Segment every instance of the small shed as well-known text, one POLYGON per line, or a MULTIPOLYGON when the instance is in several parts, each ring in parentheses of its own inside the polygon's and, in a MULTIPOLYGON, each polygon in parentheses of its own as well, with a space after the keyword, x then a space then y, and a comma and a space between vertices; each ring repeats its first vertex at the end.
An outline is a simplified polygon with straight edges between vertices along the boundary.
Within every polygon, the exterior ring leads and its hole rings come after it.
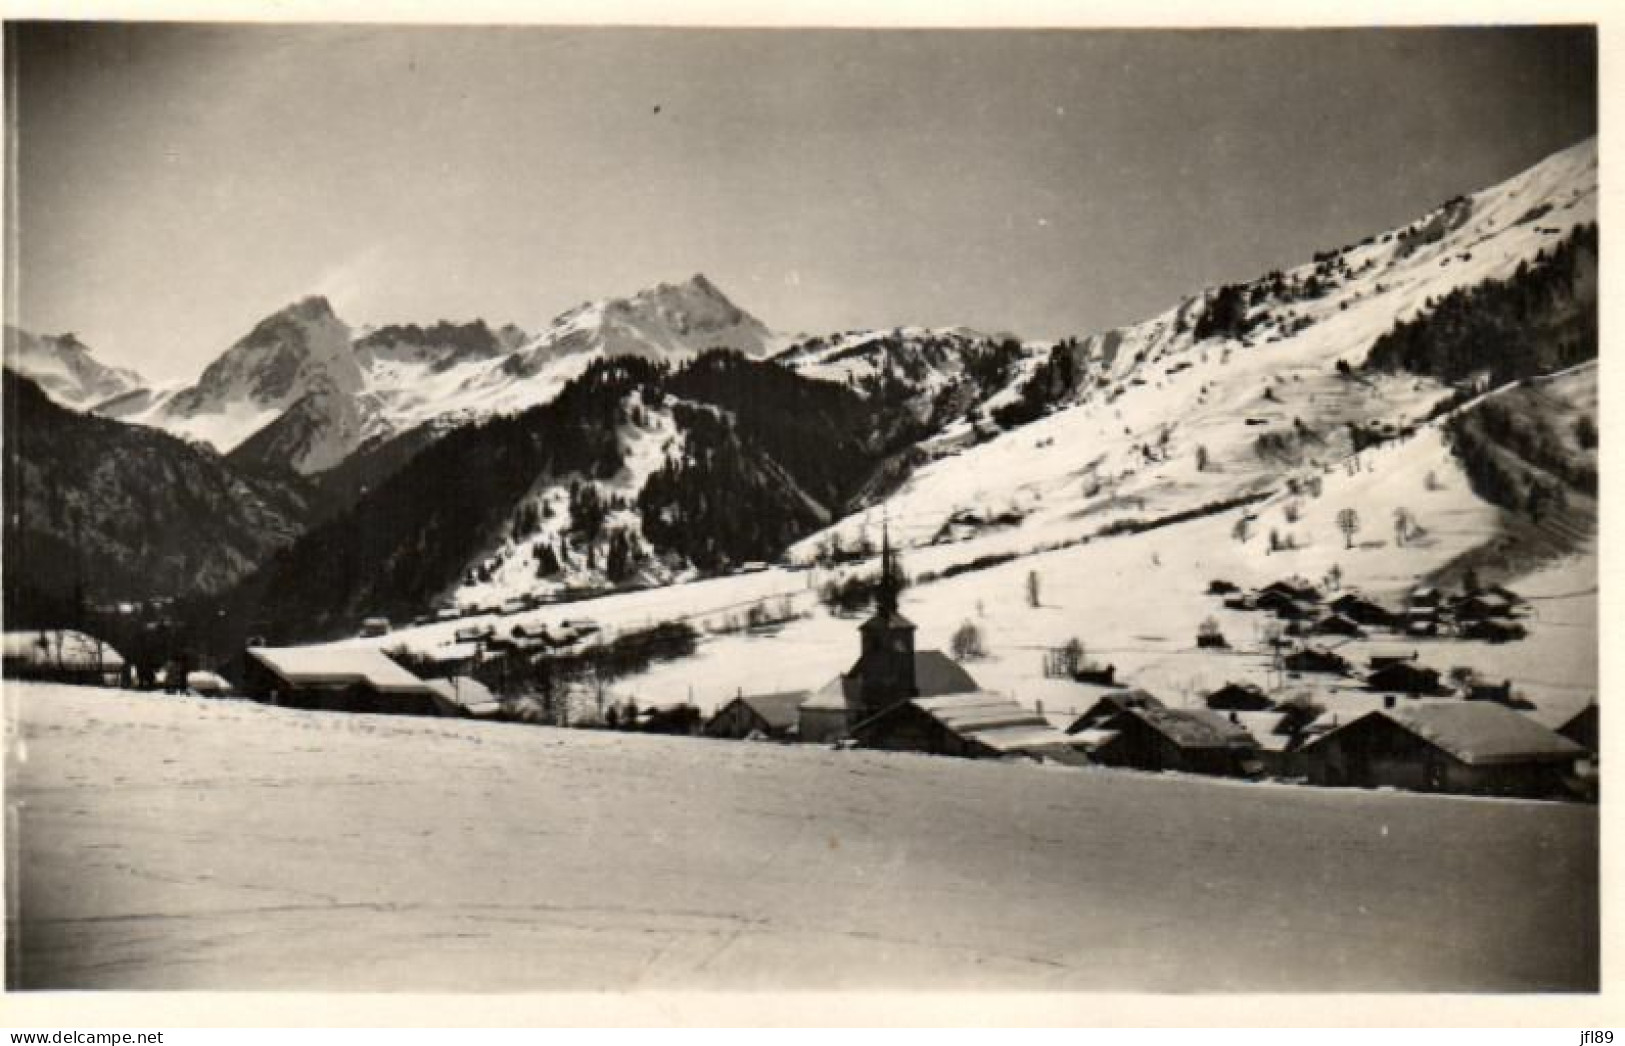
POLYGON ((365 646, 322 646, 275 648, 259 646, 246 650, 244 690, 255 699, 278 706, 343 712, 434 716, 440 714, 438 695, 429 685, 377 649, 365 646))
POLYGON ((1575 763, 1586 754, 1583 747, 1521 713, 1492 702, 1441 702, 1408 704, 1369 713, 1312 741, 1309 746, 1311 780, 1316 784, 1363 787, 1390 787, 1419 791, 1546 798, 1568 796, 1575 763))
POLYGON ((1224 776, 1256 776, 1265 770, 1258 756, 1258 744, 1244 727, 1213 711, 1200 709, 1139 708, 1123 712, 1104 725, 1118 735, 1097 748, 1091 756, 1103 765, 1155 771, 1173 771, 1224 776))
POLYGON ((741 695, 728 702, 707 721, 703 729, 705 736, 716 738, 741 739, 757 736, 778 740, 794 739, 798 734, 800 706, 812 696, 807 690, 747 695, 741 695))

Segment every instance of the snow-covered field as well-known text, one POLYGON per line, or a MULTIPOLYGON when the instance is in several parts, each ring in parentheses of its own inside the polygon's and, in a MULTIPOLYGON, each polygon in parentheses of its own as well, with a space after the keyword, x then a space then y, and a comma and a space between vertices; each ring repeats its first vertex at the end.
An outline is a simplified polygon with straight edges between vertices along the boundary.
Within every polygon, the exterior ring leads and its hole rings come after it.
POLYGON ((14 683, 7 685, 11 981, 12 987, 523 991, 552 989, 874 987, 1122 988, 1152 990, 1581 990, 1596 985, 1598 956, 1597 809, 1583 806, 1312 789, 866 753, 461 722, 309 713, 232 702, 14 683))

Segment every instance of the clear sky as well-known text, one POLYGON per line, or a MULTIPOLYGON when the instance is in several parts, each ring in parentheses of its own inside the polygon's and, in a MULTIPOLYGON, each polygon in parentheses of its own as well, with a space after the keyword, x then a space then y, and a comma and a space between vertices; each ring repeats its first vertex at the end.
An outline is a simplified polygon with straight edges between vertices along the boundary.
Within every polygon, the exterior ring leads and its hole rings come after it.
POLYGON ((573 304, 703 272, 737 303, 777 330, 813 332, 898 324, 965 325, 1041 338, 1080 334, 1142 319, 1212 282, 1248 278, 1405 221, 1446 198, 1491 184, 1596 131, 1596 39, 1589 29, 1179 32, 487 29, 97 24, 9 28, 8 113, 15 129, 15 284, 7 318, 37 332, 75 331, 103 357, 161 379, 190 378, 265 314, 307 293, 325 293, 350 324, 480 318, 536 329, 573 304))

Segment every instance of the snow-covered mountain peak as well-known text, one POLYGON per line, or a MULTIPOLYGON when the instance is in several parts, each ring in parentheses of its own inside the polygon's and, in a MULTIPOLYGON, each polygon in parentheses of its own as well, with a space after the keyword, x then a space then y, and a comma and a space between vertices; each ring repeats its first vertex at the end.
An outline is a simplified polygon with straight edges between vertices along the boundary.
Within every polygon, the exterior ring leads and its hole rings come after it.
POLYGON ((130 394, 146 386, 143 377, 132 369, 109 366, 94 358, 93 351, 72 333, 56 335, 38 335, 7 324, 5 330, 5 364, 38 383, 48 396, 61 405, 80 410, 89 409, 105 401, 130 394))

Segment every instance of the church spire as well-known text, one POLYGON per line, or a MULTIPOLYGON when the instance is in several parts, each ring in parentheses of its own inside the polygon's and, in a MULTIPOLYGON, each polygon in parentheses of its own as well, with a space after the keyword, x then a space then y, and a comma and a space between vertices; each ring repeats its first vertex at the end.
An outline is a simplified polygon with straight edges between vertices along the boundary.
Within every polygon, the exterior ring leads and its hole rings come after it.
POLYGON ((883 522, 883 537, 881 575, 877 589, 876 601, 878 610, 884 614, 895 614, 898 610, 898 597, 901 586, 889 540, 889 526, 883 522))

